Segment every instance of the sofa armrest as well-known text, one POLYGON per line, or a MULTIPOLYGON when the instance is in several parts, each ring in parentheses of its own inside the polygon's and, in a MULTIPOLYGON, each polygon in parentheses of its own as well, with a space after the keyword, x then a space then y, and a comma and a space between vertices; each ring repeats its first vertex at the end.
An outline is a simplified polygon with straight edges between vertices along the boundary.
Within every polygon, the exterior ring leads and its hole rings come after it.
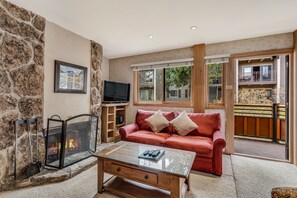
POLYGON ((214 147, 218 147, 217 146, 224 148, 226 145, 225 138, 223 134, 220 130, 218 130, 214 132, 213 135, 213 143, 214 147))
POLYGON ((222 151, 223 149, 226 145, 224 134, 219 130, 218 130, 213 133, 213 173, 217 175, 222 175, 222 151))
POLYGON ((122 141, 123 140, 126 140, 127 136, 130 134, 139 130, 139 126, 135 123, 127 125, 126 126, 120 127, 119 132, 121 136, 122 141))

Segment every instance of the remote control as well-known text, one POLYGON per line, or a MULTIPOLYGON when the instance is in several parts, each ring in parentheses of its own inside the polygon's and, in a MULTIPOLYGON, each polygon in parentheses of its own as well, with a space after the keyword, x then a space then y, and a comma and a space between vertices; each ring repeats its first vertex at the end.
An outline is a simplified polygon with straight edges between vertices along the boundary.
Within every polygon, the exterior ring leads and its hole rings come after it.
POLYGON ((144 156, 148 155, 149 151, 150 150, 146 150, 143 154, 144 156))
POLYGON ((148 154, 150 157, 154 151, 155 150, 150 150, 148 154))
POLYGON ((161 153, 161 149, 160 151, 159 149, 156 155, 157 156, 161 153))
POLYGON ((155 150, 152 154, 153 157, 155 157, 159 155, 160 151, 159 149, 157 150, 155 150))

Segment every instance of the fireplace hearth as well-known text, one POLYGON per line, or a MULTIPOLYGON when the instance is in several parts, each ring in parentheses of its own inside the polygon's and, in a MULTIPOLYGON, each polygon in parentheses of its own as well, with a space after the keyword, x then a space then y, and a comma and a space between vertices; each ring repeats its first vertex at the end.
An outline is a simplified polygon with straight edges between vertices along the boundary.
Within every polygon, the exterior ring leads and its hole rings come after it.
POLYGON ((46 142, 46 148, 45 165, 49 167, 58 168, 60 169, 73 164, 89 157, 96 151, 97 136, 98 124, 98 116, 94 116, 89 114, 83 114, 71 118, 66 120, 62 120, 59 116, 56 115, 49 119, 47 123, 46 142))

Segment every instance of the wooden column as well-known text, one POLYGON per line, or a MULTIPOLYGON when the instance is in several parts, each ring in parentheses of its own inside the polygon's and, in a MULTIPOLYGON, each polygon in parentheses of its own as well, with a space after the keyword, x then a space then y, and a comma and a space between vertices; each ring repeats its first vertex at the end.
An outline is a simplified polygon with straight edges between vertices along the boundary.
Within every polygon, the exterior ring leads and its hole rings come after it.
POLYGON ((193 108, 194 112, 200 112, 204 113, 205 111, 205 93, 206 95, 205 86, 206 80, 205 63, 204 59, 205 55, 205 44, 197 44, 199 45, 194 45, 194 64, 192 72, 192 91, 193 95, 192 96, 193 108))
POLYGON ((235 67, 234 62, 234 58, 230 57, 230 61, 227 65, 226 63, 225 76, 226 83, 225 94, 225 106, 226 118, 225 131, 226 145, 225 152, 229 154, 233 154, 234 152, 234 95, 235 89, 234 84, 235 78, 234 69, 235 67))
POLYGON ((289 75, 294 78, 292 79, 291 80, 291 86, 292 94, 289 99, 294 101, 290 103, 290 109, 294 109, 291 111, 290 118, 289 117, 290 121, 294 125, 290 124, 290 128, 291 132, 290 135, 291 135, 289 143, 290 143, 290 161, 294 162, 292 163, 296 165, 297 165, 297 131, 296 133, 297 128, 297 124, 295 120, 297 116, 297 108, 296 110, 297 104, 297 99, 296 95, 297 89, 296 85, 297 83, 297 31, 296 29, 293 33, 294 52, 293 55, 293 67, 291 71, 293 74, 289 75))

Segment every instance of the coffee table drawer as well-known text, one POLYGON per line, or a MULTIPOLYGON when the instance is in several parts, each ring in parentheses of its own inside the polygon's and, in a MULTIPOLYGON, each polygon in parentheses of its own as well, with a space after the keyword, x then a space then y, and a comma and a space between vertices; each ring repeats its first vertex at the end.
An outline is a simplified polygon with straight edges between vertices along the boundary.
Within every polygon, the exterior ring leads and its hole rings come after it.
POLYGON ((157 184, 158 180, 158 175, 154 173, 149 172, 129 167, 114 163, 110 163, 110 172, 115 174, 116 175, 121 176, 125 178, 140 181, 142 181, 146 183, 153 184, 157 184))

